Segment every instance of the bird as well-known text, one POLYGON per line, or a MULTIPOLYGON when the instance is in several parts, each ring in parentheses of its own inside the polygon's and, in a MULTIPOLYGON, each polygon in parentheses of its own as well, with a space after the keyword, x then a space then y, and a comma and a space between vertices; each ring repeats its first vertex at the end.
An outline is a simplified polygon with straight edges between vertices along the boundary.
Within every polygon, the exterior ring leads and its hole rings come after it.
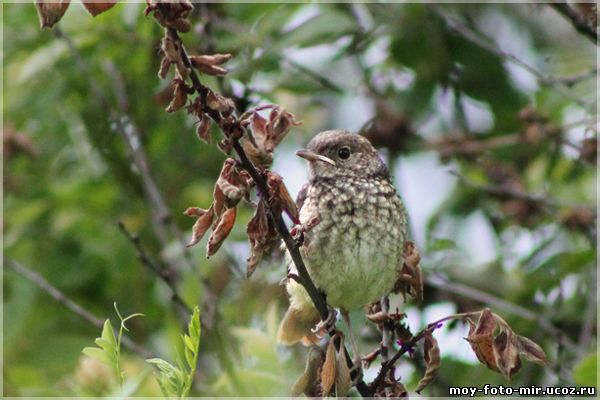
MULTIPOLYGON (((388 170, 379 153, 365 137, 342 130, 329 130, 317 134, 309 143, 306 150, 300 150, 296 154, 309 162, 309 180, 299 192, 297 202, 300 224, 307 224, 311 221, 319 221, 316 225, 304 233, 304 238, 300 251, 311 279, 317 288, 323 292, 329 305, 340 310, 347 324, 355 358, 359 357, 348 315, 349 311, 358 309, 381 299, 392 291, 403 264, 403 249, 406 238, 407 217, 404 205, 393 184, 388 170)), ((280 343, 290 346, 300 341, 307 346, 319 342, 314 328, 320 317, 305 289, 294 279, 289 277, 285 281, 290 303, 278 329, 277 338, 280 343)), ((288 276, 298 273, 288 254, 288 276)))

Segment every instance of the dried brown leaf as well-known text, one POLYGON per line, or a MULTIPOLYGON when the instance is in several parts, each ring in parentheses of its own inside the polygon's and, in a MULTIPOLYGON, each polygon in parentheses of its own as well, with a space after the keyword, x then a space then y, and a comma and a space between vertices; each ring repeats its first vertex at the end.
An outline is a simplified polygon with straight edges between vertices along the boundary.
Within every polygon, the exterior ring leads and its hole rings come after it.
POLYGON ((161 63, 159 70, 158 75, 160 79, 165 79, 169 71, 171 64, 172 64, 170 60, 166 56, 162 58, 161 63))
POLYGON ((168 113, 174 112, 180 109, 185 105, 187 100, 188 88, 186 84, 180 79, 176 79, 174 83, 174 90, 173 97, 170 103, 166 109, 168 113))
POLYGON ((147 6, 144 12, 147 15, 152 12, 156 20, 163 26, 168 28, 172 28, 180 32, 186 32, 190 30, 190 23, 186 20, 193 8, 192 4, 187 0, 167 1, 169 0, 159 0, 151 1, 147 0, 147 6))
MULTIPOLYGON (((202 72, 211 71, 212 68, 216 66, 221 65, 231 59, 231 54, 215 54, 211 55, 193 55, 189 57, 192 65, 196 68, 202 72)), ((218 68, 225 71, 225 74, 227 71, 222 68, 218 68)))
POLYGON ((274 105, 270 114, 268 123, 266 124, 267 138, 265 142, 265 150, 268 152, 272 152, 277 145, 281 142, 290 130, 292 126, 297 126, 303 124, 295 120, 295 116, 280 106, 274 105))
POLYGON ((323 396, 328 396, 332 389, 335 383, 336 375, 336 365, 337 363, 336 350, 334 342, 334 338, 330 338, 327 348, 325 360, 321 373, 321 383, 323 396))
POLYGON ((493 334, 496 328, 496 323, 494 317, 489 309, 484 309, 480 315, 479 322, 475 325, 469 320, 470 325, 471 323, 469 334, 466 339, 470 344, 478 359, 489 368, 495 371, 499 372, 494 354, 493 345, 493 334))
POLYGON ((521 368, 521 362, 519 358, 518 349, 514 340, 513 339, 513 332, 510 330, 502 330, 494 339, 493 344, 493 348, 496 366, 501 374, 508 380, 521 368))
POLYGON ((537 363, 543 365, 547 365, 547 358, 545 353, 541 347, 531 340, 523 336, 517 335, 515 333, 515 339, 517 347, 519 351, 519 355, 523 356, 529 361, 537 363))
POLYGON ((347 361, 343 338, 344 337, 340 336, 340 348, 339 355, 337 361, 336 376, 335 381, 336 397, 345 397, 350 389, 352 388, 352 381, 350 371, 348 367, 348 361, 347 361))
POLYGON ((319 347, 312 346, 309 351, 303 374, 298 379, 293 386, 290 394, 294 397, 304 394, 307 396, 318 396, 319 394, 318 382, 319 378, 319 371, 323 364, 324 360, 324 355, 319 347))
POLYGON ((431 383, 436 376, 441 364, 440 351, 437 341, 433 336, 432 332, 428 330, 425 334, 424 339, 424 356, 426 364, 426 370, 424 375, 418 383, 416 390, 416 392, 420 394, 423 389, 431 383))
POLYGON ((187 245, 187 247, 191 247, 199 242, 210 227, 211 226, 215 216, 212 207, 207 210, 203 210, 196 207, 191 207, 186 210, 185 214, 190 216, 197 215, 199 216, 193 227, 193 233, 191 241, 187 245))
POLYGON ((247 234, 251 249, 251 255, 247 261, 247 277, 250 277, 262 259, 264 253, 270 251, 274 245, 278 242, 279 235, 267 215, 266 205, 263 199, 261 199, 253 217, 247 225, 247 234))
POLYGON ((213 256, 221 246, 224 241, 230 233, 234 225, 236 217, 237 209, 238 208, 234 207, 226 210, 222 215, 212 233, 208 241, 207 246, 207 257, 213 256))
POLYGON ((210 125, 211 119, 207 116, 203 116, 201 120, 199 122, 196 131, 196 133, 199 139, 207 143, 210 143, 210 125))
POLYGON ((71 0, 36 0, 35 4, 40 22, 40 28, 52 28, 56 23, 60 21, 63 16, 68 8, 71 0))
POLYGON ((108 10, 118 3, 116 0, 102 2, 98 2, 94 0, 82 0, 83 5, 88 12, 94 17, 108 10))
POLYGON ((408 240, 404 242, 404 258, 403 265, 398 275, 393 291, 395 293, 401 293, 405 299, 408 294, 419 302, 421 302, 423 298, 423 280, 421 270, 419 265, 420 259, 420 255, 413 242, 408 240))

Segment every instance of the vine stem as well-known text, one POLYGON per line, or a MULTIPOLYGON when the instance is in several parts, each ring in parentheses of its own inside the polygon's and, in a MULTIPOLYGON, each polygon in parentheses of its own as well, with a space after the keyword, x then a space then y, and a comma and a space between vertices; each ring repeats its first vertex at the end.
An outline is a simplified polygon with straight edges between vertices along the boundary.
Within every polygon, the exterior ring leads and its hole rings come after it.
MULTIPOLYGON (((329 310, 324 293, 319 291, 310 277, 300 253, 298 244, 291 235, 280 213, 276 213, 269 201, 269 191, 266 179, 263 175, 249 159, 240 143, 239 138, 229 134, 222 129, 223 133, 232 141, 233 148, 238 156, 242 167, 248 172, 254 181, 259 192, 264 198, 267 204, 267 213, 284 242, 287 249, 298 271, 298 282, 304 287, 323 321, 327 320, 329 310)), ((181 57, 184 64, 190 71, 190 77, 195 91, 204 99, 210 89, 202 84, 190 61, 188 54, 176 30, 167 27, 167 33, 179 45, 181 57)), ((372 391, 361 378, 356 384, 357 389, 363 397, 372 397, 372 391)), ((220 112, 205 107, 205 111, 217 125, 221 126, 223 118, 220 112)), ((348 366, 352 371, 354 366, 345 345, 342 349, 345 353, 348 366)), ((237 119, 229 128, 230 132, 241 126, 237 119)), ((359 373, 355 371, 353 379, 359 373)), ((333 332, 329 332, 331 337, 333 332)))
POLYGON ((423 338, 428 331, 432 331, 431 332, 437 328, 438 324, 451 320, 464 320, 470 317, 481 313, 481 311, 476 312, 461 313, 450 315, 430 323, 423 329, 415 335, 407 342, 402 344, 401 348, 389 360, 384 362, 377 376, 369 386, 369 390, 373 391, 382 383, 388 371, 392 368, 399 358, 414 347, 423 338))

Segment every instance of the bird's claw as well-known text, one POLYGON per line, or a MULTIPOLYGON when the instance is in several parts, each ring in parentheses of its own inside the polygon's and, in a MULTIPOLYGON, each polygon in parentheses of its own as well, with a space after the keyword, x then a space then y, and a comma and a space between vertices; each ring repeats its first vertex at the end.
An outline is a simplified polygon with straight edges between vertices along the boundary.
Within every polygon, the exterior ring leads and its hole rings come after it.
POLYGON ((356 357, 353 361, 353 366, 350 371, 350 376, 354 378, 352 378, 352 382, 353 386, 355 386, 362 380, 363 376, 363 374, 362 361, 360 357, 356 357))
POLYGON ((329 309, 328 315, 326 319, 320 321, 315 327, 311 329, 312 333, 319 335, 323 332, 330 332, 335 329, 335 324, 337 320, 337 312, 333 309, 329 309))

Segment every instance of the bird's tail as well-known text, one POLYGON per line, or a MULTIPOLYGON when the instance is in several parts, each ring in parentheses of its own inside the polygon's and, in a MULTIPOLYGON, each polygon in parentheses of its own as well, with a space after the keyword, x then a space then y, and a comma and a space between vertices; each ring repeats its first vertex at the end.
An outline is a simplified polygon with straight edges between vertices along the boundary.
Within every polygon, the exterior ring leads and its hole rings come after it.
POLYGON ((318 313, 312 304, 301 308, 290 305, 280 324, 277 335, 277 339, 279 343, 290 346, 298 342, 302 342, 306 347, 318 343, 318 337, 312 332, 312 328, 317 324, 320 318, 318 313))

